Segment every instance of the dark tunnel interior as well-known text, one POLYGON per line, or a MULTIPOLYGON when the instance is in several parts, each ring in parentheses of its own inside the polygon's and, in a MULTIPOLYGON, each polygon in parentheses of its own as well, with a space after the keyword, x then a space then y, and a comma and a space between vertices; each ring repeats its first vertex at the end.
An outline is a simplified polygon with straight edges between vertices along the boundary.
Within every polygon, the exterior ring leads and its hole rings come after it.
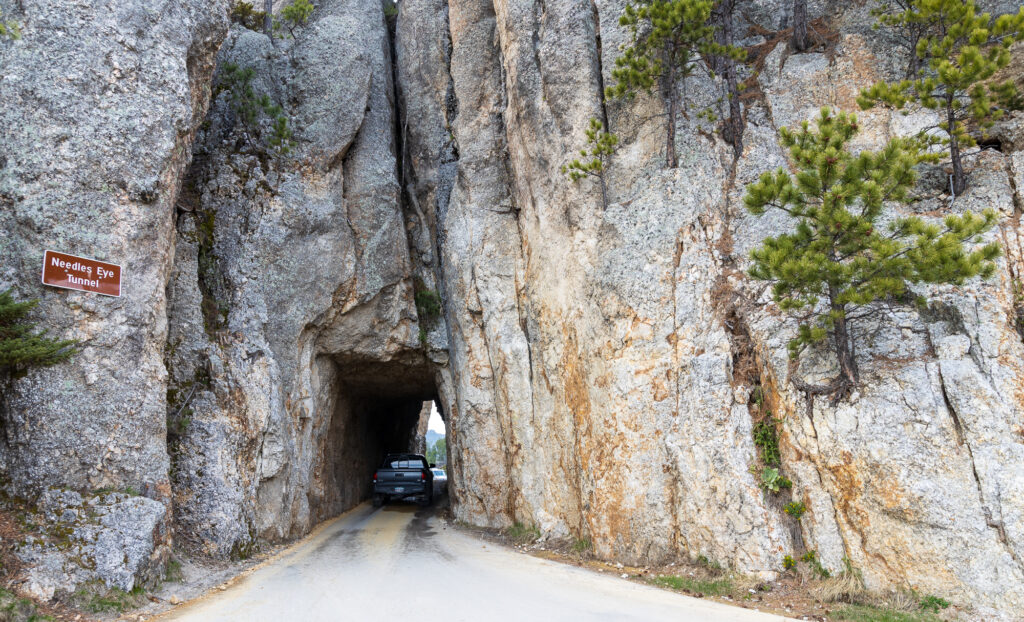
POLYGON ((332 360, 322 381, 328 381, 333 401, 329 424, 320 436, 321 442, 311 495, 322 494, 322 500, 311 499, 311 507, 319 509, 320 520, 343 512, 371 497, 373 473, 388 453, 405 452, 425 453, 424 436, 431 405, 437 397, 433 376, 423 361, 381 363, 377 362, 332 360))

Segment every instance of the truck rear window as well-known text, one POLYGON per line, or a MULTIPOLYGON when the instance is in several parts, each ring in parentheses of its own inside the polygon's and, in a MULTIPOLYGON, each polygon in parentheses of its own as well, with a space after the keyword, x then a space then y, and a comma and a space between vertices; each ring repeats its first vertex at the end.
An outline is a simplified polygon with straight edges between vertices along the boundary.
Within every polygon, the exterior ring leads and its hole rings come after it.
POLYGON ((388 467, 394 469, 420 469, 425 467, 424 463, 420 460, 416 459, 411 460, 409 459, 395 459, 397 460, 392 460, 388 463, 388 467))

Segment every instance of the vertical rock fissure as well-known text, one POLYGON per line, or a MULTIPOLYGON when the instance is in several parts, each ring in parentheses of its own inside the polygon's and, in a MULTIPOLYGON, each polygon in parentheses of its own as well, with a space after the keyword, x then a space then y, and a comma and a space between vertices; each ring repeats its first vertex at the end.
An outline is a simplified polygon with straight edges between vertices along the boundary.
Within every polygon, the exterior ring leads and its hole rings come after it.
POLYGON ((970 443, 966 438, 964 425, 949 397, 944 377, 940 365, 939 372, 939 380, 943 398, 956 432, 958 443, 966 449, 971 467, 971 471, 978 491, 979 501, 985 520, 986 526, 995 530, 997 539, 1018 566, 1024 571, 1024 563, 1011 544, 1006 533, 1004 520, 998 520, 993 516, 993 512, 985 498, 984 488, 979 475, 973 450, 970 443))

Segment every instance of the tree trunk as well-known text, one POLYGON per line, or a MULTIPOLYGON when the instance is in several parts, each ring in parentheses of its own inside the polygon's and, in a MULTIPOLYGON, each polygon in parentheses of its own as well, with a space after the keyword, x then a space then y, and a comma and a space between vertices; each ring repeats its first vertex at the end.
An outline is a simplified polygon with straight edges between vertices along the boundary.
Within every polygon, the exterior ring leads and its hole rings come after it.
MULTIPOLYGON (((729 108, 729 115, 723 124, 723 138, 734 147, 734 155, 737 159, 742 153, 742 137, 744 129, 744 122, 741 109, 735 60, 728 56, 720 56, 716 55, 711 57, 710 62, 713 71, 722 75, 726 83, 729 108)), ((733 42, 733 13, 735 6, 735 0, 720 0, 712 11, 712 20, 716 27, 715 38, 717 43, 724 46, 731 46, 733 42)))
MULTIPOLYGON (((711 14, 711 22, 715 27, 715 42, 721 45, 728 45, 730 42, 726 32, 727 28, 726 22, 729 21, 728 28, 731 32, 732 11, 735 0, 721 0, 715 4, 711 14)), ((712 55, 708 60, 709 65, 716 74, 725 75, 727 57, 716 55, 712 55)))
POLYGON ((950 139, 950 152, 953 170, 952 187, 951 189, 954 196, 959 196, 966 190, 967 184, 966 176, 963 167, 958 137, 956 131, 956 119, 953 107, 952 97, 947 96, 947 116, 948 132, 950 139))
POLYGON ((265 0, 264 5, 264 11, 265 13, 263 27, 264 34, 272 38, 273 35, 272 28, 273 0, 265 0))
POLYGON ((906 79, 914 79, 922 69, 923 65, 923 60, 916 54, 916 44, 911 48, 911 52, 906 71, 906 79))
POLYGON ((668 168, 677 168, 677 163, 675 145, 676 119, 677 114, 676 109, 676 93, 674 55, 674 49, 669 50, 666 61, 668 69, 666 83, 666 91, 665 96, 668 109, 668 113, 666 137, 666 160, 668 168))
POLYGON ((829 290, 830 307, 837 316, 833 324, 833 335, 836 353, 840 369, 840 384, 835 396, 837 400, 848 395, 859 382, 859 373, 854 355, 852 342, 849 332, 848 322, 844 314, 844 305, 836 303, 837 293, 830 285, 829 290))
POLYGON ((794 0, 793 7, 793 36, 792 41, 794 49, 799 52, 806 51, 810 46, 810 41, 808 35, 808 30, 807 7, 806 0, 794 0))

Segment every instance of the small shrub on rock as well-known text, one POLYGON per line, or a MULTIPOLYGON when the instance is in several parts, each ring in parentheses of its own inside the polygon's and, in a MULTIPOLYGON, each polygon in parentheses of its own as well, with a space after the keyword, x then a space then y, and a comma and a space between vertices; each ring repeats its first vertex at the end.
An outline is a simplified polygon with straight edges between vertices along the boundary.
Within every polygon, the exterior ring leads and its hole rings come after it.
POLYGON ((568 164, 562 166, 561 170, 572 182, 578 182, 586 177, 596 178, 599 182, 602 193, 602 202, 606 207, 607 201, 605 174, 608 163, 618 143, 618 138, 615 134, 605 131, 604 124, 596 118, 591 118, 589 126, 585 133, 588 139, 588 147, 579 151, 582 160, 575 158, 568 164))
POLYGON ((244 138, 251 145, 266 148, 280 155, 286 155, 294 144, 286 115, 281 106, 273 102, 268 95, 257 93, 251 83, 256 71, 250 67, 244 68, 232 63, 225 63, 221 69, 218 85, 218 92, 226 92, 244 138))
POLYGON ((783 489, 792 487, 792 481, 782 475, 777 468, 771 467, 764 467, 760 473, 760 486, 764 489, 773 493, 778 493, 783 489))
POLYGON ((806 511, 806 507, 804 503, 800 501, 794 501, 787 504, 784 508, 784 512, 797 520, 800 520, 802 516, 806 511))
POLYGON ((281 20, 275 20, 274 27, 275 31, 287 30, 287 35, 281 34, 277 36, 294 38, 296 28, 306 24, 315 7, 309 0, 293 0, 292 3, 284 7, 281 11, 281 20))
POLYGON ((251 30, 259 32, 262 28, 266 13, 255 9, 252 3, 241 1, 233 3, 231 10, 230 17, 233 22, 251 30))

